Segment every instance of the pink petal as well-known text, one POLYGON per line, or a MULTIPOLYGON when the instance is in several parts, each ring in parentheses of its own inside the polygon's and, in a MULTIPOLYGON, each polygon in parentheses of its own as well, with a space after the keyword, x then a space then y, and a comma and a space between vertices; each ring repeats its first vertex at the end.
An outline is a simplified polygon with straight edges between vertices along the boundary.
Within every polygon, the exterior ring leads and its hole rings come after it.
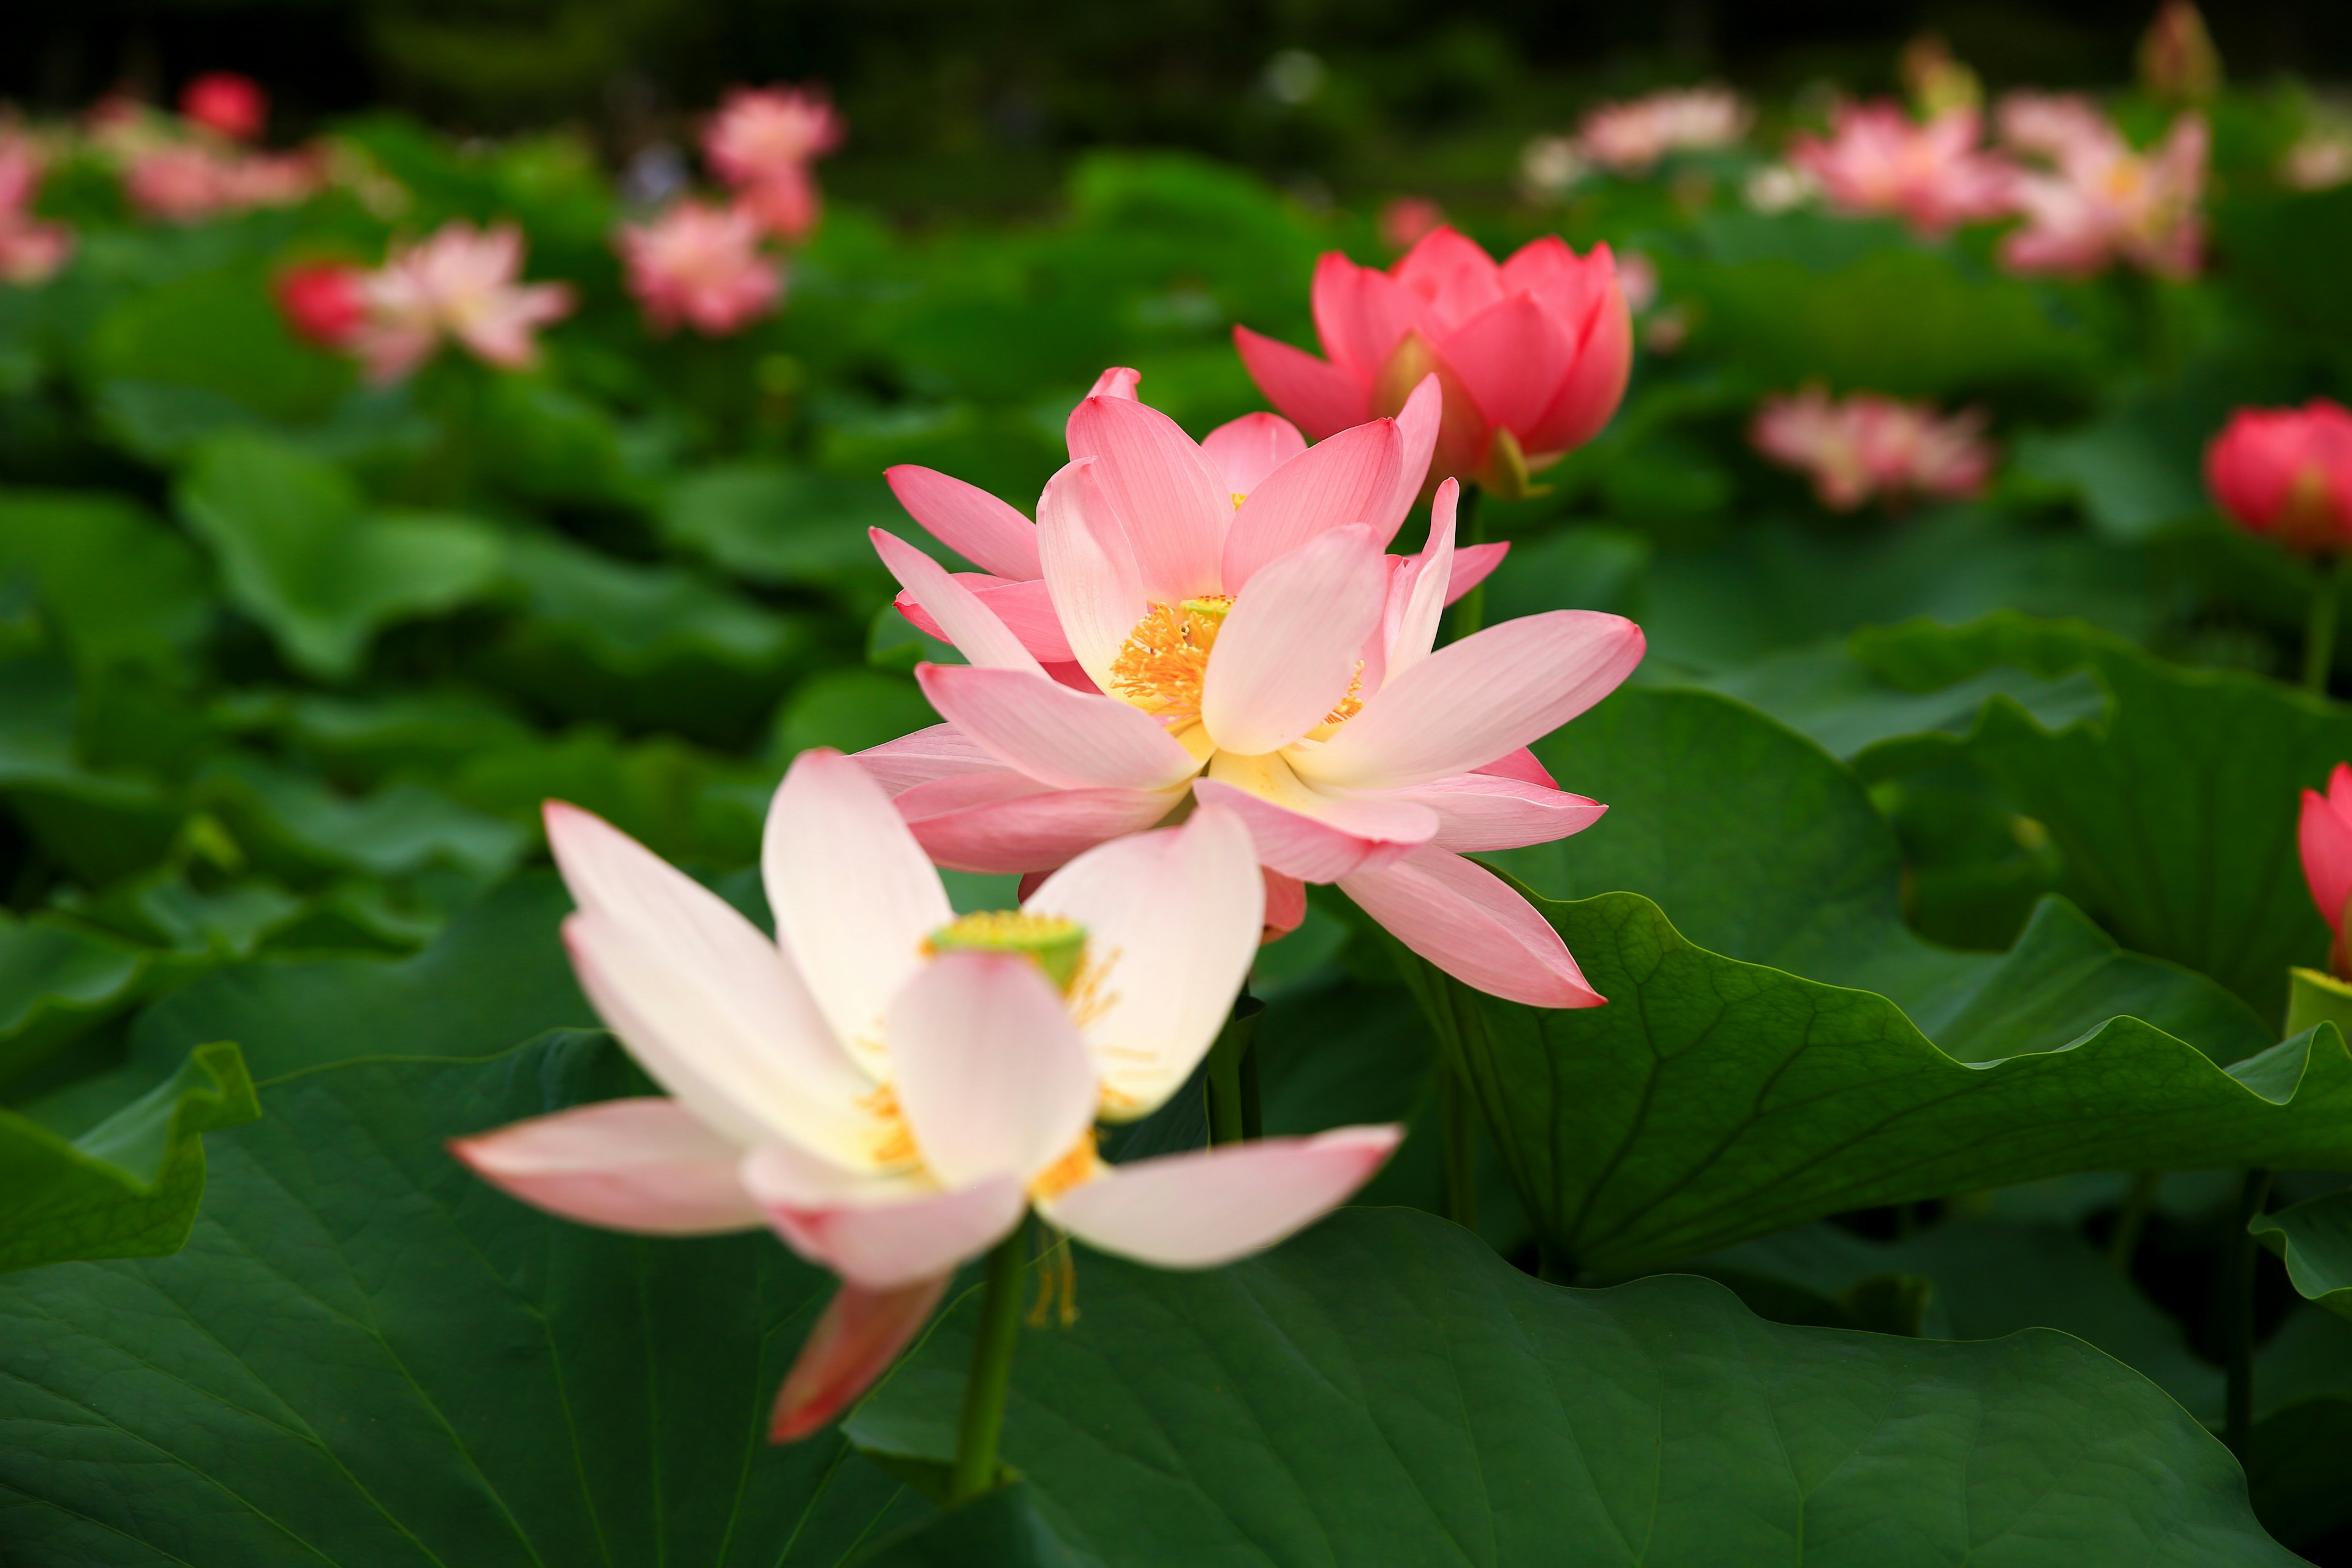
POLYGON ((1050 601, 1075 658, 1096 685, 1108 689, 1118 651, 1150 607, 1131 549, 1094 479, 1097 459, 1081 459, 1064 467, 1047 484, 1039 505, 1040 545, 1050 601))
POLYGON ((787 1443, 814 1434, 829 1424, 835 1415, 864 1394, 929 1321, 953 1277, 945 1272, 889 1291, 875 1291, 844 1283, 807 1338, 778 1395, 769 1434, 772 1443, 787 1443))
POLYGON ((1274 471, 1251 491, 1234 518, 1223 549, 1223 580, 1226 593, 1240 594, 1258 569, 1333 529, 1353 524, 1379 524, 1400 478, 1402 443, 1394 421, 1381 418, 1344 431, 1311 447, 1274 471))
POLYGON ((1139 371, 1126 367, 1109 367, 1100 373, 1087 394, 1088 397, 1104 396, 1134 401, 1139 397, 1139 371))
POLYGON ((1180 805, 1183 790, 1057 789, 1006 771, 944 779, 909 790, 896 799, 919 843, 939 866, 972 872, 1003 874, 1052 869, 1101 842, 1152 827, 1180 805))
POLYGON ((1261 412, 1245 415, 1211 431, 1201 444, 1202 452, 1219 476, 1219 482, 1238 500, 1253 490, 1269 473, 1307 449, 1306 439, 1295 425, 1277 416, 1261 412))
POLYGON ((1391 680, 1321 747, 1298 748, 1292 761, 1299 774, 1312 784, 1354 789, 1397 789, 1476 768, 1552 731, 1612 690, 1639 664, 1645 645, 1640 628, 1624 618, 1596 612, 1562 610, 1512 620, 1446 646, 1391 680))
POLYGON ((2315 906, 2340 940, 2347 901, 2352 901, 2352 816, 2333 798, 2352 784, 2352 770, 2340 763, 2331 777, 2329 796, 2306 789, 2302 795, 2298 837, 2303 868, 2315 906))
POLYGON ((1399 288, 1428 301, 1422 319, 1433 335, 1441 335, 1487 309, 1503 297, 1502 270, 1479 245, 1447 226, 1428 233, 1396 266, 1393 276, 1399 288))
POLYGON ((1275 1246, 1346 1201, 1385 1163, 1404 1135, 1399 1125, 1341 1128, 1309 1138, 1276 1138, 1148 1160, 1115 1167, 1038 1206, 1050 1220, 1100 1250, 1161 1268, 1202 1268, 1221 1266, 1275 1246))
POLYGON ((967 586, 919 550, 877 527, 868 535, 882 561, 954 646, 975 665, 1044 674, 1037 660, 996 615, 967 586))
POLYGON ((1435 810, 1442 824, 1431 842, 1432 847, 1460 853, 1502 849, 1549 842, 1580 831, 1599 819, 1608 808, 1599 803, 1541 784, 1481 773, 1465 773, 1395 793, 1384 798, 1409 800, 1435 810))
POLYGON ((1211 774, 1193 783, 1195 797, 1202 805, 1228 806, 1247 824, 1260 861, 1278 871, 1312 882, 1329 882, 1366 867, 1389 863, 1433 837, 1438 826, 1437 815, 1425 806, 1377 795, 1325 795, 1300 784, 1279 754, 1244 759, 1222 752, 1213 763, 1211 774))
POLYGON ((901 464, 885 469, 885 477, 903 508, 937 540, 992 575, 1017 580, 1042 576, 1034 525, 1015 508, 977 487, 927 468, 901 464))
POLYGON ((1460 376, 1481 411, 1488 420, 1518 435, 1534 432, 1574 361, 1575 346, 1559 321, 1534 300, 1518 294, 1498 300, 1445 337, 1438 346, 1443 356, 1460 376))
POLYGON ((893 796, 916 786, 940 778, 1002 771, 1004 764, 950 724, 939 723, 856 753, 855 758, 893 796))
POLYGON ((922 964, 922 946, 930 934, 955 918, 939 877, 885 790, 860 763, 826 747, 801 752, 787 770, 765 819, 761 860, 763 881, 780 944, 793 955, 835 1035, 877 1080, 887 1081, 890 1066, 880 1047, 880 1022, 892 999, 922 964))
POLYGON ((1315 728, 1346 698, 1362 645, 1378 623, 1384 596, 1386 564, 1366 527, 1336 527, 1259 569, 1233 603, 1215 643, 1203 678, 1201 713, 1204 726, 1220 749, 1251 756, 1277 751, 1315 728))
POLYGON ((976 578, 961 578, 982 605, 1011 630, 1031 655, 1051 672, 1054 665, 1074 663, 1076 656, 1062 627, 1046 583, 1041 577, 1015 582, 976 578))
POLYGON ((1053 681, 1012 670, 929 664, 917 667, 918 681, 932 706, 965 734, 1004 763, 1045 783, 1066 788, 1163 789, 1188 778, 1200 766, 1190 752, 1142 710, 1115 698, 1081 693, 1053 681))
POLYGON ((1451 605, 1488 577, 1506 557, 1510 548, 1509 542, 1456 546, 1445 602, 1451 605))
POLYGON ((1341 368, 1295 347, 1236 325, 1233 331, 1236 349, 1245 367, 1265 396, 1310 436, 1320 439, 1370 418, 1370 377, 1359 379, 1341 368))
POLYGON ((1270 942, 1295 931, 1305 920, 1307 905, 1304 883, 1296 878, 1261 867, 1265 886, 1265 921, 1261 942, 1270 942))
POLYGON ((941 1191, 913 1179, 856 1182, 824 1167, 791 1144, 764 1145, 742 1163, 743 1185, 761 1202, 769 1226, 801 1256, 869 1290, 895 1290, 947 1272, 986 1251, 1022 1220, 1029 1204, 1024 1183, 1016 1175, 999 1175, 962 1188, 941 1191))
POLYGON ((1556 780, 1528 749, 1523 748, 1472 771, 1480 774, 1519 780, 1550 789, 1559 789, 1556 780))
POLYGON ((598 1103, 529 1120, 449 1143, 450 1151, 478 1175, 523 1202, 578 1223, 646 1235, 704 1235, 758 1226, 761 1212, 738 1179, 744 1151, 671 1100, 646 1097, 598 1103))
MULTIPOLYGON (((1332 364, 1369 392, 1398 342, 1420 323, 1423 303, 1379 269, 1358 267, 1339 252, 1328 252, 1318 258, 1311 291, 1312 311, 1322 344, 1332 364)), ((1309 421, 1301 419, 1311 437, 1321 435, 1309 421)))
POLYGON ((1600 1005, 1605 1000, 1588 986, 1556 930, 1507 884, 1473 862, 1437 848, 1422 848, 1391 865, 1340 879, 1340 887, 1363 910, 1416 953, 1467 984, 1494 995, 1535 1006, 1561 1008, 1600 1005))
POLYGON ((1388 637, 1382 676, 1382 685, 1426 658, 1433 647, 1452 578, 1460 484, 1450 477, 1440 484, 1433 499, 1429 538, 1423 552, 1407 563, 1402 601, 1396 604, 1396 624, 1388 637))
POLYGON ((1426 482, 1444 419, 1441 379, 1433 373, 1422 378, 1395 418, 1401 439, 1401 462, 1396 485, 1382 510, 1373 520, 1378 541, 1384 549, 1399 531, 1426 482))
POLYGON ((1026 1182, 1066 1155, 1094 1119, 1097 1092, 1096 1069, 1062 995, 1034 960, 1018 953, 949 950, 929 962, 899 992, 887 1011, 887 1038, 897 1099, 929 1170, 951 1187, 1009 1174, 1026 1182))
POLYGON ((1630 377, 1633 344, 1630 311, 1622 297, 1613 295, 1603 303, 1595 322, 1545 411, 1525 433, 1512 426, 1530 458, 1545 457, 1583 446, 1605 427, 1620 405, 1630 377))
POLYGON ((1198 446, 1167 416, 1138 401, 1092 396, 1080 404, 1068 424, 1072 458, 1097 458, 1093 478, 1122 527, 1133 554, 1142 593, 1150 602, 1175 605, 1186 598, 1220 592, 1219 565, 1233 506, 1198 446))

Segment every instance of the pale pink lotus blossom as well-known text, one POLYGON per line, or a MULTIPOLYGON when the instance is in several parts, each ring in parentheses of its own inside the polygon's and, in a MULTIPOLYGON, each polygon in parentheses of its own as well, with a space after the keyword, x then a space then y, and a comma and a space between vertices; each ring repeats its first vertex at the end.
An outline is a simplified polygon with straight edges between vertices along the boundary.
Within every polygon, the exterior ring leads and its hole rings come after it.
POLYGON ((1264 898, 1245 827, 1232 813, 1204 808, 1179 829, 1127 837, 1076 859, 1034 890, 1017 913, 956 917, 936 873, 881 789, 857 763, 822 749, 796 758, 769 810, 761 864, 776 938, 603 820, 559 802, 547 806, 548 840, 577 906, 563 933, 583 991, 634 1058, 669 1095, 591 1104, 459 1141, 453 1149, 472 1170, 527 1203, 585 1224, 641 1234, 697 1235, 766 1227, 844 1282, 783 1385, 771 1430, 777 1441, 814 1433, 871 1383, 929 1318, 958 1266, 997 1245, 1034 1207, 1048 1223, 1102 1250, 1167 1268, 1213 1268, 1274 1245, 1343 1201, 1377 1170, 1402 1136, 1399 1127, 1355 1127, 1111 1165, 1098 1158, 1094 1123, 1140 1118, 1182 1087, 1216 1037, 1255 952, 1264 898))
POLYGON ((810 167, 814 160, 834 151, 842 142, 846 127, 822 91, 814 88, 773 88, 730 91, 704 133, 703 149, 713 172, 736 191, 737 204, 781 238, 794 240, 813 230, 821 213, 821 199, 810 167))
POLYGON ((387 383, 405 376, 428 359, 445 339, 457 341, 481 361, 501 368, 524 369, 537 361, 536 329, 566 316, 574 306, 575 293, 568 283, 523 284, 518 281, 524 257, 524 237, 511 222, 479 230, 465 220, 453 220, 424 241, 394 252, 384 267, 364 279, 366 319, 352 343, 372 380, 387 383))
POLYGON ((2000 142, 2013 152, 2057 161, 2080 146, 2106 144, 2116 134, 2103 111, 2086 96, 2077 93, 2051 93, 2022 88, 2004 94, 1996 106, 1995 123, 2000 142))
POLYGON ((1716 87, 1657 90, 1633 100, 1604 104, 1586 113, 1575 144, 1585 160, 1621 174, 1645 174, 1670 152, 1720 149, 1738 143, 1752 121, 1752 112, 1735 92, 1716 87))
POLYGON ((647 225, 625 227, 618 237, 630 289, 656 330, 667 332, 682 321, 706 335, 728 335, 773 309, 784 288, 781 266, 759 249, 765 230, 750 213, 688 199, 677 203, 647 225))
POLYGON ((2016 172, 2008 162, 1979 148, 1981 118, 1971 109, 1953 109, 1925 123, 1916 121, 1895 102, 1842 105, 1835 112, 1829 141, 1801 133, 1790 145, 1790 162, 1817 180, 1831 206, 1848 215, 1899 215, 1922 237, 1938 237, 1965 223, 2001 216, 2010 210, 2016 172))
POLYGON ((185 223, 224 213, 300 204, 325 184, 324 162, 315 153, 301 152, 283 153, 247 153, 198 142, 178 142, 156 146, 132 155, 123 174, 126 192, 134 205, 146 216, 185 223))
POLYGON ((1464 854, 1549 841, 1588 826, 1604 808, 1559 789, 1526 748, 1612 690, 1643 656, 1641 629, 1616 616, 1564 610, 1507 622, 1438 649, 1438 616, 1455 587, 1457 482, 1439 486, 1425 549, 1403 561, 1382 553, 1413 499, 1440 414, 1431 377, 1397 420, 1372 420, 1308 448, 1296 428, 1267 415, 1234 422, 1197 446, 1167 416, 1134 399, 1129 373, 1073 412, 1069 435, 1076 458, 1047 485, 1034 526, 994 497, 927 470, 893 470, 898 494, 931 531, 1013 582, 976 587, 879 530, 875 542, 921 616, 971 662, 918 668, 921 688, 948 722, 861 753, 936 861, 961 868, 1026 872, 1059 864, 1089 844, 1149 826, 1192 802, 1229 808, 1247 822, 1260 862, 1294 903, 1296 882, 1334 882, 1407 946, 1470 985, 1538 1006, 1598 1005, 1557 932, 1522 897, 1464 854))
POLYGON ((1978 494, 1990 478, 1996 454, 1982 434, 1986 415, 1979 408, 1943 417, 1931 407, 1863 392, 1834 401, 1817 384, 1791 395, 1767 397, 1751 427, 1751 441, 1762 454, 1809 475, 1822 503, 1834 510, 1851 510, 1874 498, 1899 503, 1916 497, 1954 498, 1978 494))
POLYGON ((2176 118, 2160 144, 2146 153, 2136 152, 2114 126, 2084 104, 2074 110, 2047 100, 2029 110, 2003 105, 2003 129, 2014 143, 2049 160, 2050 167, 2025 170, 2016 179, 2012 199, 2027 224, 2004 237, 2000 253, 2004 264, 2020 272, 2089 276, 2119 260, 2168 278, 2194 276, 2201 262, 2205 227, 2201 205, 2210 141, 2203 115, 2189 111, 2176 118))
POLYGON ((1235 345, 1262 393, 1309 435, 1321 438, 1399 410, 1423 377, 1434 373, 1444 384, 1444 422, 1428 482, 1454 476, 1509 498, 1529 493, 1529 477, 1599 433, 1616 411, 1630 374, 1633 329, 1610 247, 1602 243, 1580 258, 1557 236, 1532 241, 1499 266, 1477 244, 1447 226, 1431 232, 1389 270, 1358 267, 1337 251, 1320 257, 1313 285, 1313 312, 1326 360, 1236 325, 1235 345))
POLYGON ((73 252, 76 236, 65 225, 41 220, 31 213, 45 169, 41 151, 26 135, 0 129, 0 281, 23 287, 41 283, 55 274, 73 252))
POLYGON ((2338 125, 2307 131, 2281 155, 2278 178, 2289 188, 2307 192, 2331 189, 2352 181, 2352 126, 2338 125))

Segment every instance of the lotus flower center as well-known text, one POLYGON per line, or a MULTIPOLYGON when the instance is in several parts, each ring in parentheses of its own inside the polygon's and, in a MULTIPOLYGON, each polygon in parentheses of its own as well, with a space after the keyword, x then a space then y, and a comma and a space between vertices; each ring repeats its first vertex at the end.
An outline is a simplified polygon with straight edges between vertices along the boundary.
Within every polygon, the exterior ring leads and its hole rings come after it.
POLYGON ((931 934, 924 944, 927 956, 954 951, 1013 952, 1029 957, 1066 995, 1082 969, 1087 932, 1080 923, 1062 917, 1034 914, 1015 910, 966 914, 931 934))
POLYGON ((1181 605, 1153 605, 1130 633, 1111 665, 1112 683, 1115 692, 1152 715, 1186 721, 1198 719, 1208 658, 1234 599, 1226 595, 1212 595, 1184 600, 1181 605))
POLYGON ((1029 1188, 1031 1195, 1038 1201, 1049 1201, 1092 1178, 1099 1166, 1095 1129, 1089 1127, 1083 1131, 1068 1152, 1032 1180, 1029 1188))

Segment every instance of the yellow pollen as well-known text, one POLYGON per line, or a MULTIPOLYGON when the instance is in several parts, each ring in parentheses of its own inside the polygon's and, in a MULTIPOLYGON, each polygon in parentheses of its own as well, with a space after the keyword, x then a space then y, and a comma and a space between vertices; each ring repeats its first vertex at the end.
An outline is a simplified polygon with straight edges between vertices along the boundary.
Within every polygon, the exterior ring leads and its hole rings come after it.
POLYGON ((882 1085, 856 1102, 881 1123, 871 1155, 878 1165, 896 1166, 912 1163, 918 1154, 911 1132, 891 1086, 882 1085))
POLYGON ((922 946, 927 958, 950 951, 1010 952, 1032 958, 1058 989, 1067 993, 1078 975, 1085 955, 1086 931, 1082 924, 1066 918, 1010 910, 966 914, 929 935, 922 946))
POLYGON ((1213 595, 1186 599, 1180 607, 1153 604, 1125 641, 1110 667, 1114 691, 1155 716, 1186 720, 1198 718, 1206 664, 1232 601, 1231 596, 1213 595))
POLYGON ((1246 500, 1246 492, 1230 492, 1231 500, 1234 508, 1238 510, 1246 500))
POLYGON ((1361 691, 1364 665, 1360 659, 1354 667, 1347 691, 1338 705, 1324 718, 1323 724, 1337 725, 1344 722, 1360 711, 1363 706, 1361 691))
POLYGON ((1086 1129, 1066 1154, 1033 1179, 1029 1187, 1030 1195, 1038 1202, 1048 1201, 1092 1178, 1099 1164, 1097 1153, 1097 1133, 1090 1126, 1086 1129))

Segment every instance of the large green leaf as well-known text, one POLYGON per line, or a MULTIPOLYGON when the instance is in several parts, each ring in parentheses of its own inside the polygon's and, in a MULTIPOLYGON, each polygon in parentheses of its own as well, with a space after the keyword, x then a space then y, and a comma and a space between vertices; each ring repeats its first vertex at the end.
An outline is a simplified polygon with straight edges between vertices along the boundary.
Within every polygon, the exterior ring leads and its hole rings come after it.
POLYGON ((2301 1295, 2348 1319, 2352 1319, 2352 1188, 2305 1200, 2253 1220, 2249 1227, 2253 1235, 2284 1259, 2291 1280, 2301 1295))
POLYGON ((176 1075, 71 1142, 24 1116, 0 1110, 0 1270, 19 1270, 68 1260, 145 1257, 176 1251, 187 1236, 205 1188, 206 1157, 203 1133, 252 1121, 260 1111, 236 1047, 225 1043, 201 1047, 190 1053, 176 1075))
POLYGON ((1959 629, 1916 625, 1856 637, 1856 653, 1887 678, 1914 689, 1932 689, 2004 663, 2049 677, 2088 667, 2113 694, 2109 722, 2047 730, 2012 702, 1996 698, 1986 708, 1967 752, 2027 815, 2045 825, 2098 919, 2129 946, 2202 970, 2246 998, 2267 1019, 2282 1016, 2289 966, 2320 964, 2329 938, 2301 876, 2294 837, 2300 789, 2323 784, 2331 765, 2352 757, 2352 709, 2249 674, 2179 668, 2092 628, 2000 615, 1959 629))
POLYGON ((127 499, 102 493, 16 490, 0 494, 0 578, 23 570, 33 576, 68 649, 83 668, 131 663, 173 669, 208 627, 211 610, 201 561, 186 541, 127 499))
POLYGON ((216 553, 229 597, 268 629, 289 661, 309 674, 336 679, 354 673, 374 632, 397 619, 449 609, 485 593, 497 579, 503 551, 497 536, 479 523, 456 517, 370 515, 352 480, 337 468, 281 441, 251 433, 228 433, 205 442, 178 491, 180 510, 216 553))
POLYGON ((299 1075, 263 1089, 264 1120, 214 1143, 211 1188, 186 1249, 162 1262, 68 1266, 0 1281, 0 1412, 11 1438, 0 1455, 0 1552, 14 1568, 95 1568, 170 1562, 225 1568, 431 1568, 698 1563, 725 1568, 834 1563, 905 1506, 895 1482, 845 1454, 837 1436, 772 1447, 763 1435, 774 1388, 832 1282, 764 1234, 693 1242, 648 1241, 569 1226, 517 1204, 476 1180, 445 1152, 445 1140, 576 1101, 644 1090, 622 1056, 601 1037, 558 1037, 485 1063, 378 1060, 299 1075))
POLYGON ((826 585, 876 578, 881 572, 866 531, 877 525, 906 537, 920 534, 879 479, 854 479, 773 463, 741 463, 699 470, 672 482, 662 498, 659 518, 664 532, 671 541, 700 552, 736 576, 756 581, 826 585))
POLYGON ((52 1050, 134 1002, 144 990, 152 956, 137 947, 71 921, 38 914, 22 919, 0 909, 0 1082, 47 1056, 52 1050))
MULTIPOLYGON (((2075 1339, 2040 1330, 1982 1344, 1934 1343, 1772 1324, 1749 1315, 1727 1292, 1691 1278, 1658 1278, 1605 1291, 1561 1290, 1511 1269, 1465 1232, 1409 1211, 1348 1210, 1273 1253, 1215 1273, 1170 1274, 1082 1254, 1075 1328, 1023 1335, 1003 1447, 1045 1521, 1074 1555, 1111 1564, 1311 1563, 2293 1563, 2252 1524, 2234 1465, 2163 1393, 2075 1339)), ((852 1436, 876 1452, 938 1458, 950 1451, 970 1310, 958 1311, 850 1422, 852 1436)), ((883 1562, 1006 1561, 934 1554, 883 1562)))

